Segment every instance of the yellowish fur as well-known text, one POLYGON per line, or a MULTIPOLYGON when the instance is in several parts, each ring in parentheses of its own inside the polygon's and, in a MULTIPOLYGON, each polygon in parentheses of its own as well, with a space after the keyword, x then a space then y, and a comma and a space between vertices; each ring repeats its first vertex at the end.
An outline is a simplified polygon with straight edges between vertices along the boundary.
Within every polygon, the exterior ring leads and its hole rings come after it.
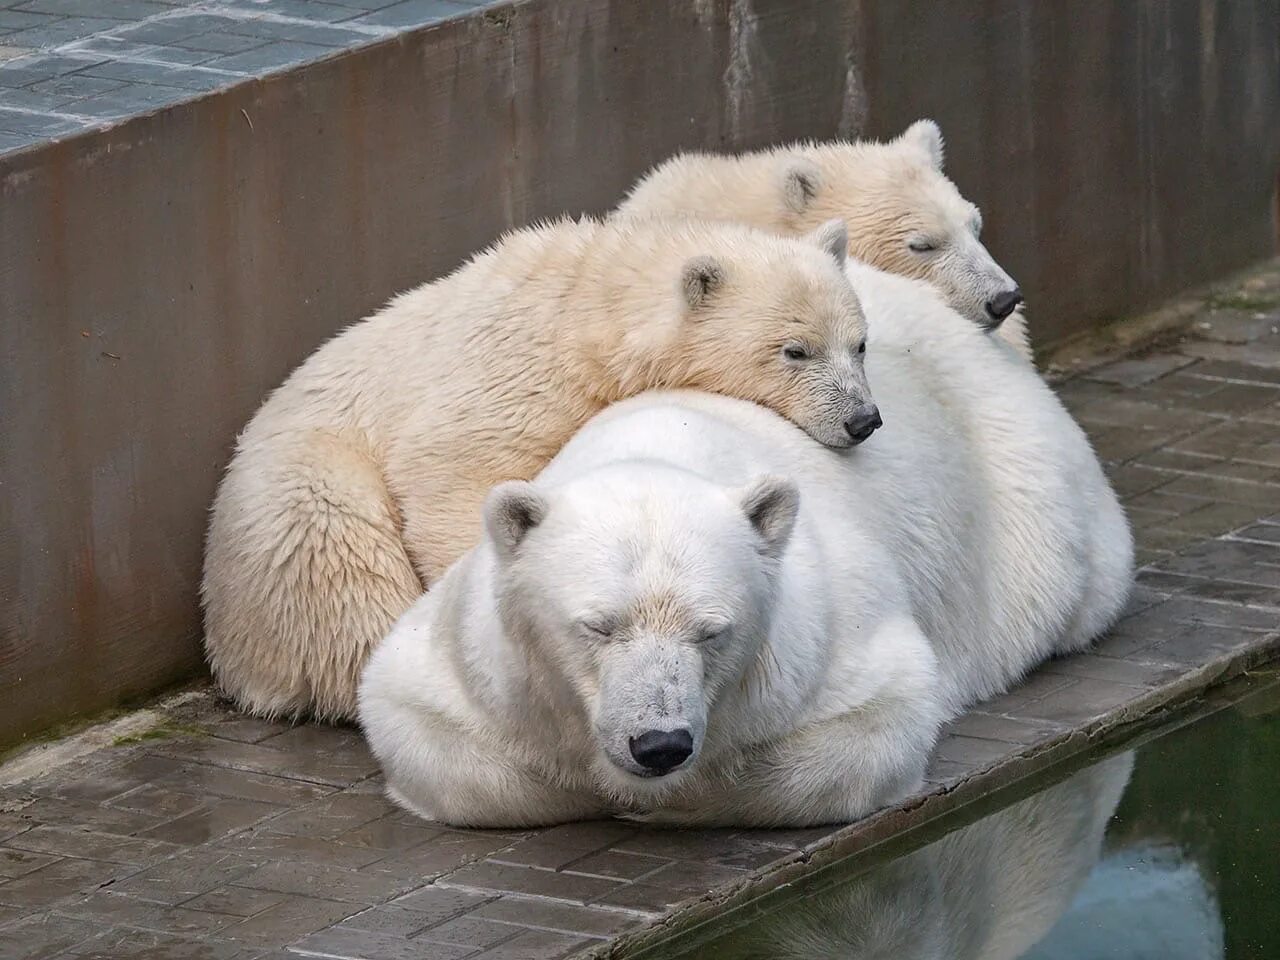
POLYGON ((219 682, 245 709, 267 716, 353 717, 358 676, 370 650, 424 589, 479 538, 481 503, 494 483, 533 477, 583 423, 614 401, 654 387, 684 386, 721 392, 770 406, 825 442, 841 445, 847 395, 819 357, 803 371, 781 362, 782 347, 795 339, 849 367, 867 333, 860 306, 834 255, 831 230, 805 241, 728 225, 641 219, 626 223, 565 220, 514 232, 446 278, 418 287, 325 344, 274 392, 245 429, 213 506, 203 585, 208 659, 219 682))
MULTIPOLYGON (((920 120, 895 140, 793 144, 737 155, 686 153, 664 162, 638 182, 617 212, 624 215, 667 215, 732 220, 787 235, 806 233, 830 218, 842 218, 848 226, 849 255, 881 270, 932 283, 961 315, 983 325, 990 322, 983 305, 991 295, 1014 284, 977 240, 982 217, 942 172, 942 139, 935 123, 920 120), (940 241, 940 250, 923 254, 911 251, 909 241, 918 237, 940 241)), ((1025 317, 1020 309, 1000 324, 995 333, 1029 361, 1031 354, 1025 317)))

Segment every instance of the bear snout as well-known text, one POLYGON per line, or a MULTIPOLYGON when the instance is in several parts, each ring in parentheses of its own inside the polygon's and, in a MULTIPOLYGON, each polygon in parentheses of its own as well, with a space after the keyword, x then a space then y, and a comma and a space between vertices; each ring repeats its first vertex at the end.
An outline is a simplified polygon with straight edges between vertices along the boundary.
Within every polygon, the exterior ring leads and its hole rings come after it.
POLYGON ((985 305, 986 312, 993 325, 997 325, 1010 315, 1024 299, 1019 287, 1014 288, 1000 292, 987 301, 985 305))
POLYGON ((845 420, 844 427, 854 445, 860 444, 884 424, 877 406, 873 404, 869 404, 858 409, 855 413, 845 420))
POLYGON ((691 730, 684 728, 673 730, 649 730, 628 739, 629 751, 636 762, 643 768, 645 775, 657 777, 665 775, 681 765, 692 755, 694 742, 691 730))

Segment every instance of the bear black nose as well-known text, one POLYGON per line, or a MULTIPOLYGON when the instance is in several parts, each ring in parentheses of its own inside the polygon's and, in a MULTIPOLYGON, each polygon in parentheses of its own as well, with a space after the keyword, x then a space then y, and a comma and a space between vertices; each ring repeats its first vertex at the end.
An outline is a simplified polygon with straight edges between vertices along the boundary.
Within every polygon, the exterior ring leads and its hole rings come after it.
POLYGON ((669 772, 684 762, 693 752, 693 738, 689 729, 679 729, 671 731, 651 730, 629 739, 629 749, 635 760, 651 774, 660 776, 669 772))
POLYGON ((855 445, 864 441, 877 429, 884 425, 877 406, 871 405, 862 408, 844 422, 845 429, 855 445))
POLYGON ((985 308, 990 318, 997 323, 1007 318, 1024 299, 1019 288, 1015 287, 1011 290, 1001 292, 986 302, 985 308))

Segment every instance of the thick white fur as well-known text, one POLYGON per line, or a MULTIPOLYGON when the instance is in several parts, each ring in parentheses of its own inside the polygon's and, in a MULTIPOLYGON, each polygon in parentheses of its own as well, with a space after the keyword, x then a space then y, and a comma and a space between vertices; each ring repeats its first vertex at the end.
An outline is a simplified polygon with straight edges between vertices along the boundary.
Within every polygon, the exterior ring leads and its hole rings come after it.
POLYGON ((527 824, 627 811, 677 823, 803 824, 850 819, 901 794, 920 775, 938 717, 1006 688, 1045 657, 1082 648, 1119 613, 1129 590, 1133 546, 1125 518, 1084 436, 1048 388, 1009 346, 964 323, 925 285, 852 263, 848 271, 872 321, 867 369, 887 426, 850 452, 825 449, 764 407, 694 392, 647 394, 608 408, 581 430, 536 481, 549 503, 546 536, 529 536, 521 568, 504 564, 489 537, 403 618, 369 663, 361 687, 361 720, 396 800, 426 816, 463 824, 527 824), (695 606, 701 569, 718 590, 735 581, 764 584, 767 629, 738 681, 706 692, 706 742, 687 768, 657 782, 628 778, 610 759, 609 659, 555 612, 596 605, 600 591, 642 589, 639 572, 611 573, 607 559, 635 542, 670 561, 682 603, 695 606), (716 486, 739 487, 760 474, 788 474, 799 488, 800 513, 776 578, 764 577, 727 520, 712 525, 716 486), (528 588, 528 570, 537 570, 544 595, 528 588), (509 602, 511 580, 520 582, 520 603, 509 602), (532 617, 541 629, 511 630, 532 617))
POLYGON ((488 489, 501 480, 533 477, 588 418, 611 402, 653 387, 692 386, 770 405, 826 443, 849 443, 845 422, 868 398, 859 347, 866 335, 860 308, 840 268, 846 243, 842 227, 830 223, 805 240, 788 239, 735 224, 637 220, 626 223, 564 220, 512 233, 446 278, 418 287, 322 346, 271 395, 243 432, 213 506, 203 581, 207 655, 217 681, 245 709, 265 716, 353 717, 358 676, 368 651, 423 590, 478 539, 480 506, 488 489), (815 352, 801 370, 783 356, 783 344, 800 339, 815 352))
POLYGON ((744 956, 761 960, 845 960, 871 957, 899 960, 1017 960, 1044 937, 1068 908, 1100 857, 1106 827, 1125 791, 1133 764, 1132 753, 1111 757, 1029 798, 949 834, 938 841, 839 886, 798 901, 759 924, 759 933, 744 956))
MULTIPOLYGON (((786 234, 804 233, 833 216, 847 221, 850 255, 882 270, 931 282, 958 313, 983 328, 993 323, 984 306, 990 298, 1017 285, 979 240, 982 224, 981 212, 963 196, 943 172, 943 141, 935 122, 921 119, 893 140, 791 144, 737 155, 686 153, 669 159, 640 180, 619 208, 619 214, 660 214, 733 220, 786 234), (926 240, 934 249, 912 250, 926 240)), ((996 328, 995 336, 1008 342, 1028 361, 1032 358, 1024 313, 1019 309, 996 328)))

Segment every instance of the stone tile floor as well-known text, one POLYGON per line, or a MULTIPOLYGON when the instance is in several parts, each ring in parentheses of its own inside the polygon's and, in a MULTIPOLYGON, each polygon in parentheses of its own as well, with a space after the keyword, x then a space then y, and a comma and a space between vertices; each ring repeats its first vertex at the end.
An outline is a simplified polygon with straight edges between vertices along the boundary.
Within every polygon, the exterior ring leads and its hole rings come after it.
POLYGON ((1134 521, 1143 566, 1129 612, 1112 633, 1087 654, 1047 664, 1020 687, 956 720, 940 745, 923 797, 850 827, 797 831, 666 832, 609 822, 510 832, 447 830, 398 811, 383 798, 375 765, 356 730, 266 723, 236 715, 202 689, 158 709, 155 724, 57 766, 38 767, 57 745, 0 767, 0 958, 164 957, 227 960, 297 957, 531 960, 616 951, 612 939, 638 930, 685 901, 705 910, 734 886, 773 882, 854 848, 1087 746, 1093 736, 1272 657, 1280 645, 1280 266, 1274 263, 1227 296, 1213 297, 1182 340, 1071 378, 1057 389, 1091 434, 1134 521))
POLYGON ((0 154, 144 113, 258 76, 306 63, 410 29, 465 15, 492 0, 0 0, 0 154))

